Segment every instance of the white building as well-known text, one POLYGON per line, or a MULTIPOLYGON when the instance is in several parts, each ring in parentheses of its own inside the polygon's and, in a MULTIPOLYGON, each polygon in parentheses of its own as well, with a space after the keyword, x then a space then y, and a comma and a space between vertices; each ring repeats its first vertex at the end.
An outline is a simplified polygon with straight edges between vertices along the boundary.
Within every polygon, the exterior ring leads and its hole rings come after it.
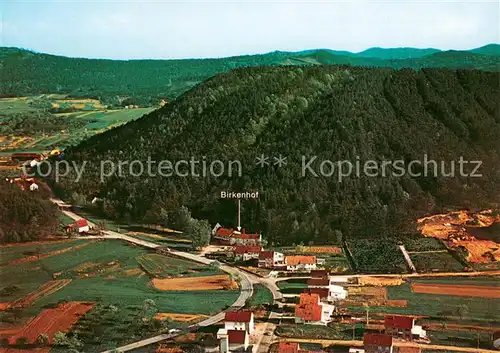
POLYGON ((365 353, 365 350, 361 348, 356 347, 352 347, 349 349, 349 353, 365 353))
POLYGON ((31 192, 32 191, 35 191, 39 189, 39 187, 36 183, 32 183, 29 188, 31 192))
POLYGON ((333 320, 331 318, 335 306, 321 302, 319 295, 314 293, 301 293, 299 303, 295 307, 295 322, 300 323, 318 325, 326 325, 333 320))
POLYGON ((272 251, 260 251, 259 256, 258 267, 265 268, 269 268, 271 269, 283 267, 285 266, 285 257, 283 253, 272 251))
POLYGON ((289 271, 308 271, 315 270, 317 262, 316 256, 309 256, 295 255, 290 256, 286 256, 285 261, 286 269, 289 271))
POLYGON ((343 287, 339 285, 333 284, 332 280, 328 278, 310 278, 307 282, 309 288, 320 288, 325 289, 325 291, 319 292, 322 297, 326 296, 322 293, 328 290, 328 294, 326 298, 329 302, 330 301, 345 299, 348 295, 348 291, 343 287))
POLYGON ((225 312, 225 329, 229 331, 232 330, 242 330, 246 331, 250 334, 254 333, 255 328, 254 317, 253 312, 247 311, 242 311, 238 312, 225 312))
POLYGON ((220 328, 217 333, 217 337, 220 341, 219 352, 222 353, 226 353, 246 351, 249 346, 249 336, 247 331, 241 330, 228 330, 224 328, 220 328))

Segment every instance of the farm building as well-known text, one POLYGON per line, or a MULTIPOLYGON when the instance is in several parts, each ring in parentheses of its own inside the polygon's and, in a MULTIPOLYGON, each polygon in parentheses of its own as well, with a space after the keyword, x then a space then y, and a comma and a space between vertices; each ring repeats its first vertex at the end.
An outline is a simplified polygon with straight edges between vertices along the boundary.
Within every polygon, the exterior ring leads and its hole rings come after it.
POLYGON ((385 333, 394 337, 402 336, 403 338, 411 340, 415 337, 418 338, 426 338, 426 332, 420 325, 415 325, 415 318, 411 317, 403 316, 389 315, 384 318, 385 333))
POLYGON ((11 155, 11 160, 16 163, 22 161, 31 161, 35 159, 41 160, 42 159, 42 155, 37 153, 15 153, 11 155))
POLYGON ((356 347, 352 347, 349 349, 349 353, 365 353, 365 350, 362 348, 356 347))
POLYGON ((89 232, 89 225, 87 220, 83 218, 82 218, 67 226, 67 231, 68 233, 72 232, 85 233, 89 232))
POLYGON ((493 334, 493 346, 498 350, 500 350, 500 331, 498 331, 493 334))
POLYGON ((212 231, 212 239, 219 244, 224 245, 246 245, 255 246, 260 244, 262 239, 262 235, 258 233, 252 234, 246 232, 244 228, 240 231, 229 228, 225 228, 217 224, 212 231))
POLYGON ((258 259, 259 255, 259 254, 263 249, 263 247, 259 246, 246 246, 238 245, 240 246, 235 246, 233 249, 234 256, 236 260, 240 261, 241 260, 246 261, 252 259, 258 259))
POLYGON ((322 270, 312 270, 310 274, 312 278, 324 278, 328 277, 330 271, 321 269, 322 270))
POLYGON ((295 342, 280 342, 278 348, 278 353, 298 353, 300 349, 300 347, 299 343, 295 342))
POLYGON ((220 341, 219 351, 220 353, 243 352, 249 352, 249 336, 247 331, 237 330, 228 330, 222 327, 217 333, 217 337, 220 341))
POLYGON ((34 178, 29 178, 24 175, 23 175, 19 177, 8 177, 4 180, 12 184, 15 183, 22 191, 26 191, 28 190, 33 191, 38 190, 39 187, 36 183, 36 179, 34 178), (33 186, 33 184, 35 185, 37 186, 33 186))
POLYGON ((327 290, 328 294, 327 300, 330 301, 341 299, 345 299, 348 292, 342 286, 336 285, 328 278, 312 278, 307 281, 308 288, 322 288, 327 290))
POLYGON ((366 353, 393 353, 393 347, 392 336, 384 334, 365 333, 363 337, 363 342, 364 348, 366 353))
POLYGON ((421 353, 421 351, 422 351, 420 347, 399 347, 398 353, 421 353))
POLYGON ((300 293, 300 299, 299 303, 295 307, 295 323, 302 323, 320 325, 325 325, 331 321, 331 316, 335 306, 321 302, 319 294, 304 293, 300 293))
POLYGON ((254 319, 254 314, 250 311, 242 311, 238 312, 225 312, 225 329, 230 330, 244 330, 251 334, 254 332, 255 328, 254 319))
POLYGON ((226 312, 225 317, 224 328, 219 329, 217 333, 217 337, 220 341, 219 351, 222 353, 239 352, 246 352, 251 351, 249 348, 249 334, 253 333, 255 329, 253 312, 247 311, 241 311, 239 312, 226 312))
POLYGON ((285 258, 283 254, 279 252, 271 251, 263 251, 259 253, 259 256, 258 267, 263 268, 267 268, 271 269, 278 268, 284 268, 285 264, 285 258))
POLYGON ((317 260, 316 256, 309 256, 293 255, 291 256, 286 256, 285 259, 286 269, 289 271, 303 271, 312 270, 316 269, 317 260))

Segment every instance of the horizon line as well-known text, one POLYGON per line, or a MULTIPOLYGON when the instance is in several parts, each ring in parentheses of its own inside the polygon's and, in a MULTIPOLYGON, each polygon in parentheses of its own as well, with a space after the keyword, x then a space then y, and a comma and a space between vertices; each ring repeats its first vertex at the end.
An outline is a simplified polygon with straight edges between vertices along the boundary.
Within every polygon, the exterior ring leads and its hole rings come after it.
POLYGON ((54 54, 27 48, 12 46, 0 46, 0 49, 15 49, 27 51, 32 53, 56 56, 74 59, 103 60, 118 61, 128 61, 151 60, 165 61, 168 60, 199 60, 220 59, 240 57, 246 56, 265 55, 277 52, 288 53, 298 53, 310 51, 316 51, 323 50, 337 52, 343 52, 355 55, 358 55, 372 49, 380 49, 384 50, 399 49, 433 50, 440 52, 455 51, 465 52, 475 50, 493 45, 500 46, 500 43, 495 43, 488 43, 481 46, 467 49, 453 49, 455 48, 442 49, 431 47, 413 47, 409 46, 389 47, 370 47, 358 52, 354 52, 342 49, 320 48, 311 48, 294 51, 280 50, 276 50, 265 52, 251 53, 235 55, 207 57, 194 57, 172 58, 149 58, 145 57, 141 58, 118 59, 101 57, 93 57, 73 56, 61 54, 54 54))

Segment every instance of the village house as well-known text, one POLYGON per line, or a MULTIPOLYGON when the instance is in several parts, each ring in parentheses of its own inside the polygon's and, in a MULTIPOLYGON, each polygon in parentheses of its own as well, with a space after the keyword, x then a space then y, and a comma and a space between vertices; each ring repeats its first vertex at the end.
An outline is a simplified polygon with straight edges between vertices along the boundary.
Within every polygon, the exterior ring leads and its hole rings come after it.
POLYGON ((402 336, 402 338, 411 340, 415 337, 421 339, 426 338, 426 331, 420 326, 415 324, 416 319, 412 317, 403 316, 389 315, 384 318, 385 333, 394 337, 402 336))
POLYGON ((290 256, 285 256, 285 263, 287 271, 308 271, 316 269, 316 265, 317 261, 316 256, 309 256, 295 255, 290 256))
POLYGON ((321 302, 319 294, 304 293, 300 293, 300 302, 295 306, 295 323, 301 323, 319 325, 325 325, 331 321, 331 316, 334 310, 334 306, 326 303, 321 302))
POLYGON ((212 231, 212 239, 217 243, 223 245, 241 245, 256 246, 260 244, 262 240, 261 234, 257 233, 246 233, 246 231, 243 227, 240 231, 230 228, 225 228, 217 224, 212 231))
POLYGON ((259 253, 258 262, 258 267, 263 268, 274 269, 285 268, 285 257, 283 253, 272 251, 262 251, 259 253))
POLYGON ((249 311, 241 311, 237 312, 225 312, 225 329, 230 330, 244 330, 251 334, 255 331, 254 317, 253 312, 249 311))
MULTIPOLYGON (((307 281, 307 284, 310 289, 315 289, 317 288, 322 289, 326 289, 328 294, 326 299, 329 301, 344 299, 347 297, 348 292, 342 286, 336 285, 327 277, 325 278, 312 278, 307 281)), ((321 294, 326 292, 322 291, 321 294)))
POLYGON ((258 259, 260 253, 263 249, 263 247, 259 246, 248 246, 238 245, 240 246, 235 246, 233 249, 233 253, 236 261, 247 261, 251 259, 258 259))
POLYGON ((365 353, 393 353, 393 345, 392 336, 384 334, 370 333, 365 333, 363 338, 363 342, 365 353))
POLYGON ((497 331, 493 333, 493 346, 498 350, 500 350, 500 331, 497 331))
POLYGON ((220 328, 217 333, 217 337, 220 341, 219 352, 221 353, 244 352, 250 352, 249 347, 249 336, 247 331, 237 330, 228 330, 224 328, 220 328))
POLYGON ((295 342, 280 342, 278 348, 278 353, 298 353, 300 349, 300 347, 299 343, 295 342))
POLYGON ((73 224, 69 224, 66 229, 67 233, 77 232, 78 233, 85 233, 89 232, 89 225, 87 220, 83 218, 82 218, 74 222, 73 224))
POLYGON ((226 312, 225 317, 224 328, 219 329, 217 333, 217 337, 220 341, 219 349, 220 353, 242 352, 249 352, 249 335, 253 333, 255 329, 254 316, 252 312, 248 311, 242 311, 238 312, 226 312))

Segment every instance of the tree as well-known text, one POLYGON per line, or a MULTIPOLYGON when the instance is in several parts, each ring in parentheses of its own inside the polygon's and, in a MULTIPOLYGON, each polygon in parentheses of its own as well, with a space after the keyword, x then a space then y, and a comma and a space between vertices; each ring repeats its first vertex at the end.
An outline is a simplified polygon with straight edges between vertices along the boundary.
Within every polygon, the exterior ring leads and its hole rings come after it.
POLYGON ((155 301, 152 299, 145 299, 142 304, 141 307, 141 316, 143 321, 147 321, 148 322, 152 320, 155 315, 158 311, 155 301))
POLYGON ((48 335, 44 334, 41 334, 37 337, 36 342, 36 343, 40 345, 45 346, 49 344, 49 339, 48 335))
POLYGON ((209 244, 211 236, 211 229, 208 221, 204 220, 198 220, 192 219, 186 231, 187 235, 191 238, 192 242, 192 246, 196 249, 201 248, 209 244))
POLYGON ((174 211, 170 214, 168 218, 169 222, 168 224, 171 228, 182 231, 187 231, 193 219, 191 213, 187 207, 181 206, 180 208, 174 211))

